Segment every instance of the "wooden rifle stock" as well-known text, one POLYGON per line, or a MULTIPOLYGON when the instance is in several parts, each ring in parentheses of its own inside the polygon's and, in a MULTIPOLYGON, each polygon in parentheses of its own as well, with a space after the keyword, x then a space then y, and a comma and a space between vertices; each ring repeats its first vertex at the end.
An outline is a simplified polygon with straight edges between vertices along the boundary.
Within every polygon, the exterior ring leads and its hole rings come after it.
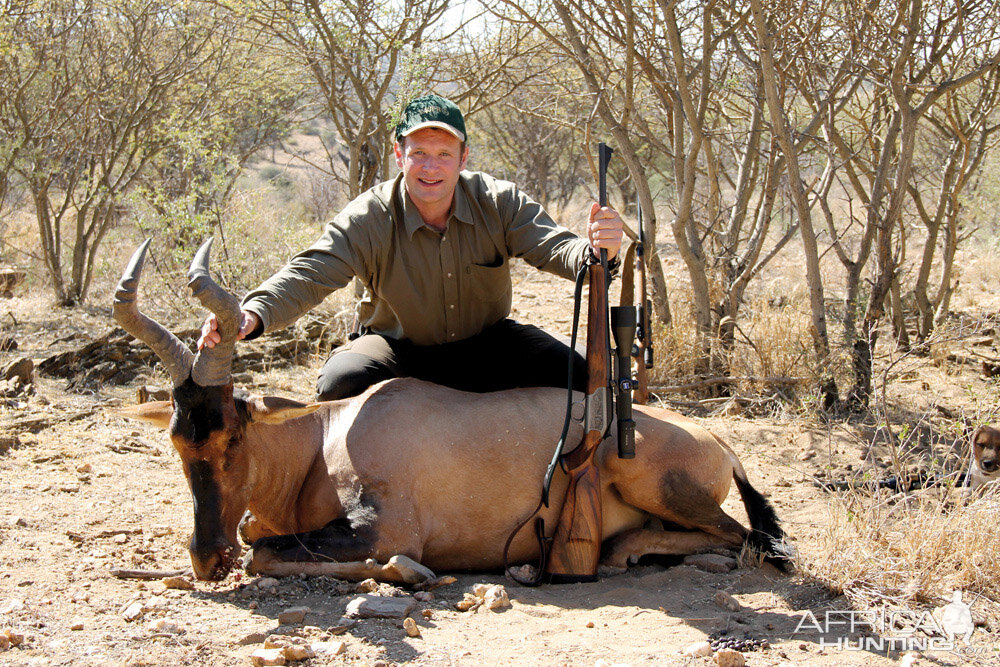
MULTIPOLYGON (((599 446, 607 434, 612 414, 612 400, 609 385, 610 372, 608 310, 608 271, 606 250, 601 249, 601 263, 589 266, 589 293, 587 343, 587 393, 585 405, 584 438, 580 445, 562 459, 569 478, 569 483, 546 564, 546 573, 552 583, 570 583, 596 580, 602 539, 602 514, 599 470, 594 460, 599 446)), ((606 171, 612 150, 601 142, 599 149, 599 199, 602 207, 607 205, 606 171)))
POLYGON ((602 537, 602 516, 599 471, 594 460, 598 447, 604 439, 609 422, 610 392, 608 388, 609 362, 607 351, 607 284, 606 269, 600 263, 589 266, 590 303, 588 308, 587 361, 588 374, 584 438, 580 445, 564 457, 563 462, 569 477, 569 483, 549 555, 546 571, 552 583, 567 583, 596 580, 602 537))

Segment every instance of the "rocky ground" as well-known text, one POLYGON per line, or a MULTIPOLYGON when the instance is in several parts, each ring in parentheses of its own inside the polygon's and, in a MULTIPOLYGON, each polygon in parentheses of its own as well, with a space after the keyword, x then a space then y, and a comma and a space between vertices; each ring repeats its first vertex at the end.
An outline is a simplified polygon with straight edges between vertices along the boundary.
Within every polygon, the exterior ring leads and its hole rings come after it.
MULTIPOLYGON (((118 417, 116 407, 136 401, 137 391, 163 383, 143 350, 113 331, 106 310, 53 313, 31 296, 17 295, 1 305, 19 324, 7 330, 18 346, 3 352, 0 371, 28 358, 0 387, 0 659, 3 665, 249 665, 253 664, 462 665, 795 665, 998 664, 996 605, 987 599, 972 603, 977 624, 971 645, 908 655, 907 646, 838 645, 840 632, 820 633, 813 620, 828 610, 860 610, 804 570, 790 576, 731 554, 642 564, 591 584, 523 588, 497 573, 452 573, 456 581, 427 591, 325 578, 254 578, 236 572, 218 584, 191 580, 185 549, 192 521, 191 500, 175 453, 162 432, 118 417), (120 569, 160 573, 148 579, 122 578, 120 569)), ((831 496, 811 482, 820 476, 846 474, 871 457, 871 425, 823 425, 801 417, 749 419, 734 414, 707 418, 706 424, 735 447, 755 484, 773 499, 804 564, 822 548, 832 509, 831 496)), ((244 350, 238 380, 252 391, 308 399, 324 334, 307 328, 297 335, 255 343, 244 350)), ((990 391, 977 369, 945 360, 944 366, 922 365, 900 391, 936 392, 933 403, 958 412, 969 391, 990 391)), ((572 286, 559 283, 530 284, 519 277, 517 312, 530 312, 553 328, 566 330, 569 310, 545 307, 565 300, 572 286)), ((738 519, 746 518, 733 492, 724 507, 738 519)), ((926 632, 916 637, 918 650, 931 637, 926 632)), ((178 330, 198 325, 188 320, 178 330)))

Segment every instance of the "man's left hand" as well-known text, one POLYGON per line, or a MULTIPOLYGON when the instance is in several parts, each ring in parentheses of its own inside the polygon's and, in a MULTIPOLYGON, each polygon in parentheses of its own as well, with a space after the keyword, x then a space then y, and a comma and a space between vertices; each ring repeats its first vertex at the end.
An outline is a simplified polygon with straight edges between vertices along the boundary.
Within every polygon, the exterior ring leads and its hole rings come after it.
POLYGON ((590 218, 587 229, 589 244, 596 257, 600 248, 606 249, 609 259, 613 258, 619 251, 623 238, 623 222, 618 213, 611 207, 600 207, 598 203, 594 202, 591 207, 590 218))

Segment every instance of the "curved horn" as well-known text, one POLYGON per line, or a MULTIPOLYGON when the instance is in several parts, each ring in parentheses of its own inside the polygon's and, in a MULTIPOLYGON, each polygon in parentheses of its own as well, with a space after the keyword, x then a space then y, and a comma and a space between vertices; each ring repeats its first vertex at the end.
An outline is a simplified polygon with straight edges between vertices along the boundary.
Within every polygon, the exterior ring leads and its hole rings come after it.
POLYGON ((147 239, 134 253, 121 278, 116 289, 113 306, 113 317, 124 330, 150 347, 157 355, 168 371, 175 386, 184 382, 190 374, 194 360, 194 355, 176 336, 161 325, 139 311, 136 302, 138 282, 142 271, 146 252, 152 239, 147 239))
POLYGON ((211 348, 205 347, 196 355, 190 376, 199 386, 216 386, 229 384, 231 377, 231 367, 240 321, 240 305, 236 298, 221 287, 209 275, 209 256, 213 239, 209 238, 199 249, 188 271, 189 285, 193 295, 207 308, 216 315, 221 342, 211 348))

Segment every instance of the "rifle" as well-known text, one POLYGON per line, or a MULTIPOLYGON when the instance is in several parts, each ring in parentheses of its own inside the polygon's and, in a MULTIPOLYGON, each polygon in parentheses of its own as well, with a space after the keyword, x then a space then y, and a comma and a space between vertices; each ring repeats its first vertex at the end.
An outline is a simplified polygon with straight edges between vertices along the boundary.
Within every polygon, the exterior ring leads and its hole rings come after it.
MULTIPOLYGON (((587 365, 588 377, 586 391, 583 442, 560 460, 569 477, 569 483, 544 571, 552 583, 595 581, 602 539, 602 515, 599 470, 594 460, 598 447, 608 435, 613 410, 609 351, 608 296, 609 271, 606 249, 600 249, 600 263, 593 263, 588 267, 589 291, 587 342, 587 365)), ((624 352, 626 381, 615 383, 619 401, 619 456, 634 457, 634 423, 631 418, 631 404, 623 411, 622 396, 630 397, 631 384, 629 352, 624 352)), ((630 350, 635 326, 635 310, 631 307, 615 309, 615 339, 627 336, 627 347, 619 343, 619 349, 630 350), (631 309, 631 328, 628 323, 631 309)), ((599 202, 602 207, 607 205, 606 172, 613 150, 601 142, 599 146, 599 202)), ((622 369, 621 353, 618 357, 619 377, 622 369)))
POLYGON ((639 277, 640 291, 638 310, 638 318, 635 337, 636 341, 631 350, 631 356, 635 360, 636 368, 635 387, 633 393, 633 402, 645 405, 648 401, 648 375, 647 370, 653 368, 653 351, 651 325, 651 304, 648 299, 646 266, 644 257, 645 239, 642 205, 636 200, 639 238, 636 244, 635 263, 635 269, 639 277))

